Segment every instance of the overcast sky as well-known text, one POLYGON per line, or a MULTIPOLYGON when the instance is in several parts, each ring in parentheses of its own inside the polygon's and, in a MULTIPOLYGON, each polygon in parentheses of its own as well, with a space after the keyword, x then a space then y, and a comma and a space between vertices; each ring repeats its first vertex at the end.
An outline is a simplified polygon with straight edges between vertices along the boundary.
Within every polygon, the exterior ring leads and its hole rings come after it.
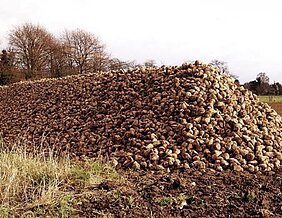
POLYGON ((155 59, 157 64, 178 65, 186 61, 199 59, 207 63, 214 59, 226 61, 232 73, 238 75, 241 82, 254 80, 259 72, 266 72, 272 81, 282 82, 282 24, 281 1, 277 0, 0 0, 0 49, 6 46, 8 33, 15 27, 26 22, 30 22, 44 26, 52 33, 58 36, 66 29, 70 30, 78 28, 91 32, 98 37, 106 46, 109 53, 114 57, 129 61, 136 60, 139 64, 149 59, 155 59))

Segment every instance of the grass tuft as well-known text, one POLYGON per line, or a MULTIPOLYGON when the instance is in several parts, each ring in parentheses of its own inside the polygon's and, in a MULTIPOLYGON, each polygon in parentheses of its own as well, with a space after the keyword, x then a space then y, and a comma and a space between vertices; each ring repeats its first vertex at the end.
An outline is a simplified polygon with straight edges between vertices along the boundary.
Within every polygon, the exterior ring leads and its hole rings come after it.
POLYGON ((23 149, 4 150, 2 145, 0 153, 0 218, 5 217, 41 217, 47 215, 59 217, 70 217, 72 210, 72 204, 77 196, 83 196, 79 192, 83 190, 106 181, 123 182, 122 177, 109 165, 96 160, 89 160, 84 162, 74 163, 67 157, 56 158, 51 151, 49 154, 44 153, 38 154, 30 153, 23 149))
POLYGON ((2 208, 9 208, 13 210, 19 210, 23 208, 32 208, 39 205, 52 205, 57 199, 61 197, 60 186, 68 177, 71 171, 71 165, 69 159, 56 160, 51 154, 47 157, 44 155, 33 155, 21 150, 5 151, 5 150, 0 153, 0 201, 2 208))

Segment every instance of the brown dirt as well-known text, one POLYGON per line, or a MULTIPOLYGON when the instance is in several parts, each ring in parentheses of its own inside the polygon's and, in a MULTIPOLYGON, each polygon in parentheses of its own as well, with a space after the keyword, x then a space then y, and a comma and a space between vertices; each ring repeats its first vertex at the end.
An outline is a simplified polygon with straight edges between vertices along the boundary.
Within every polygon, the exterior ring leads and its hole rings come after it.
POLYGON ((282 103, 269 103, 270 106, 275 110, 276 110, 276 111, 278 114, 282 115, 282 103))
POLYGON ((112 182, 105 182, 91 189, 96 190, 95 194, 86 194, 77 199, 80 203, 75 205, 76 212, 72 216, 78 215, 80 217, 177 217, 282 217, 282 196, 281 192, 282 182, 282 172, 270 173, 266 175, 258 174, 223 172, 225 173, 202 173, 194 171, 186 172, 163 173, 143 172, 129 172, 121 171, 129 181, 129 184, 125 186, 120 186, 112 182), (184 201, 187 204, 181 206, 184 201))

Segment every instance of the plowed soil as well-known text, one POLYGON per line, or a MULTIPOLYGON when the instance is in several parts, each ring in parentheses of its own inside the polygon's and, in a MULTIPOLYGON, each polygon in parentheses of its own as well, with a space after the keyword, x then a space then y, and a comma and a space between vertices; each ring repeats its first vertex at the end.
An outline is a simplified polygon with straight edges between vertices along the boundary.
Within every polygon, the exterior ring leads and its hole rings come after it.
POLYGON ((277 111, 278 114, 282 115, 282 103, 269 103, 269 104, 273 109, 277 111))
POLYGON ((143 173, 126 172, 122 172, 129 181, 128 186, 119 187, 115 184, 105 182, 92 189, 98 189, 98 194, 90 195, 86 195, 80 199, 80 204, 74 207, 80 212, 73 214, 82 217, 182 217, 282 217, 282 197, 281 193, 282 181, 282 173, 280 172, 264 175, 260 174, 238 173, 228 172, 218 173, 182 172, 167 173, 155 174, 151 172, 143 173))

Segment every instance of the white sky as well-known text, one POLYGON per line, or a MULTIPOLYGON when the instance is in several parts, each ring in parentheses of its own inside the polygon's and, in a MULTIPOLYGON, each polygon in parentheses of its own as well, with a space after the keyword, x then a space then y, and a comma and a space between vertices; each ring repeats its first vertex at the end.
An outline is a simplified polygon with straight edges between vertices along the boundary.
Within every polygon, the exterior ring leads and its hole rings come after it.
POLYGON ((105 44, 109 53, 114 57, 129 61, 135 60, 140 64, 149 59, 155 59, 157 64, 178 65, 185 61, 198 59, 207 63, 214 59, 222 60, 227 62, 232 73, 238 75, 241 83, 254 80, 259 72, 266 72, 272 81, 282 82, 282 22, 281 1, 277 0, 0 0, 0 49, 6 46, 8 33, 16 26, 28 22, 44 26, 52 33, 58 36, 66 29, 74 29, 79 28, 93 33, 105 44))

